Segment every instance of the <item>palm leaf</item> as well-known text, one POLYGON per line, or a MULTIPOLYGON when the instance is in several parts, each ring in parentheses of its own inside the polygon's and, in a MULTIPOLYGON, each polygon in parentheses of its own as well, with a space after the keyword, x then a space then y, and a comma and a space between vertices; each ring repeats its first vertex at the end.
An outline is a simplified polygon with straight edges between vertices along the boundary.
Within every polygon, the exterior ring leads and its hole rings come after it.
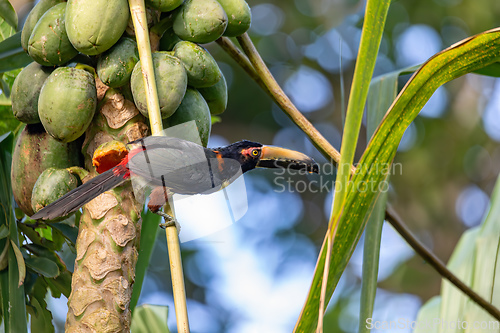
MULTIPOLYGON (((469 230, 463 234, 454 251, 448 264, 448 268, 464 282, 480 295, 495 306, 500 306, 500 299, 497 294, 500 287, 500 280, 498 273, 500 266, 499 260, 500 232, 500 177, 499 177, 491 199, 490 209, 481 226, 469 230)), ((449 282, 443 279, 440 297, 441 306, 435 314, 435 318, 440 318, 442 325, 438 325, 436 332, 456 333, 469 331, 463 327, 477 323, 484 325, 481 329, 486 332, 498 332, 498 321, 481 308, 449 282), (458 319, 465 324, 452 326, 448 323, 456 323, 458 319)), ((419 317, 424 313, 429 301, 419 310, 419 317)))

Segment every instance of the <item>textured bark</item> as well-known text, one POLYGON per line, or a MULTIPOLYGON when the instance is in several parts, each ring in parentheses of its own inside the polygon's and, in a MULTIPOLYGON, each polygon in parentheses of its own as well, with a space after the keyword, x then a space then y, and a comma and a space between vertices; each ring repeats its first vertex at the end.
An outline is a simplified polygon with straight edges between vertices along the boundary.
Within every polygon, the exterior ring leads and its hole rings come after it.
MULTIPOLYGON (((66 332, 97 332, 101 333, 122 332, 129 332, 131 316, 129 306, 135 275, 135 266, 137 259, 141 224, 140 215, 141 207, 134 198, 131 182, 127 181, 123 185, 102 194, 84 206, 82 218, 79 227, 79 233, 76 245, 77 253, 72 281, 72 292, 68 300, 68 311, 66 323, 66 332)), ((92 124, 87 131, 83 149, 86 167, 90 172, 88 180, 96 175, 95 169, 92 165, 92 157, 95 150, 100 144, 115 139, 126 143, 135 140, 146 135, 148 129, 143 118, 133 104, 114 91, 98 83, 98 93, 102 100, 92 124)))

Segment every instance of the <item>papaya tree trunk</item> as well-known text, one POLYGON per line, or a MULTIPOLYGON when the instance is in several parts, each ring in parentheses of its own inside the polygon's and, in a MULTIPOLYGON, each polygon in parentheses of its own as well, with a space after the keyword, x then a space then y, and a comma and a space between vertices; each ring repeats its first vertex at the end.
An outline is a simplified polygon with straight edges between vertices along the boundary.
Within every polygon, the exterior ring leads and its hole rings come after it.
MULTIPOLYGON (((135 199, 131 183, 127 181, 123 185, 102 194, 84 206, 76 246, 77 253, 72 281, 72 291, 68 301, 68 311, 65 328, 67 332, 129 332, 131 315, 129 306, 135 275, 135 267, 137 259, 141 222, 140 216, 141 206, 135 199)), ((141 138, 147 134, 148 129, 143 117, 131 102, 114 90, 98 84, 98 95, 103 96, 92 124, 87 131, 82 150, 85 157, 85 166, 91 172, 85 181, 97 175, 92 163, 93 154, 100 144, 113 140, 128 142, 141 138)))

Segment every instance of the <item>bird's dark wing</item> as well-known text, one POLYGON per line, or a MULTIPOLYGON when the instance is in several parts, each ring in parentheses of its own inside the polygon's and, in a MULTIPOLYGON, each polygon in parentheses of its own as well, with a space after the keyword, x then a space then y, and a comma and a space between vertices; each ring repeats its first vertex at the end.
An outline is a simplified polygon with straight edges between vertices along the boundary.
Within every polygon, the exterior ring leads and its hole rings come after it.
POLYGON ((128 162, 128 167, 132 173, 143 178, 153 186, 165 186, 172 192, 182 194, 190 194, 211 193, 218 190, 240 170, 240 164, 235 160, 230 159, 214 158, 215 154, 210 150, 188 141, 169 137, 147 137, 143 141, 139 140, 133 143, 145 149, 134 154, 128 162))
POLYGON ((165 174, 165 186, 169 188, 172 192, 180 194, 209 194, 217 191, 231 183, 238 177, 242 175, 241 166, 239 162, 233 159, 224 159, 207 157, 205 160, 198 163, 189 165, 184 168, 165 174))
POLYGON ((228 158, 210 158, 209 160, 211 168, 211 176, 215 185, 216 184, 220 187, 217 189, 224 187, 233 182, 235 179, 243 174, 241 167, 241 165, 237 160, 228 158))

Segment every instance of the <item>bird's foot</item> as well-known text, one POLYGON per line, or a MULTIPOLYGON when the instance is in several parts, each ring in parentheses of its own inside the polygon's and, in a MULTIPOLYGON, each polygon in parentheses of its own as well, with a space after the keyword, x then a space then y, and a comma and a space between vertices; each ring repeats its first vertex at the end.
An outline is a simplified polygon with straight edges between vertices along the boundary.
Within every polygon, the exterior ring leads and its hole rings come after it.
POLYGON ((175 218, 170 215, 165 213, 161 211, 158 211, 154 213, 163 217, 165 222, 159 224, 160 227, 164 229, 171 226, 175 226, 179 233, 181 228, 180 225, 175 218))

